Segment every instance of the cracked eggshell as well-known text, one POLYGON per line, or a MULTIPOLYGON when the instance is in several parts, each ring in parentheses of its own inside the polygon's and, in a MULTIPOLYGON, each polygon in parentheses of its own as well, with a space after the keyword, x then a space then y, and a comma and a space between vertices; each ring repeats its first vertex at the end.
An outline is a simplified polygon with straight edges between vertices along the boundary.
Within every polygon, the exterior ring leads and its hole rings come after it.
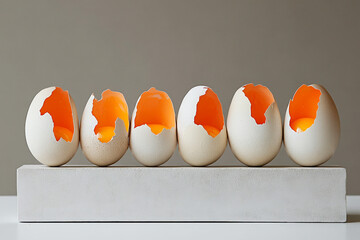
POLYGON ((259 85, 247 84, 236 91, 229 108, 227 120, 227 128, 229 143, 232 151, 239 161, 249 166, 261 166, 270 162, 278 153, 281 147, 282 141, 282 127, 281 116, 276 102, 271 92, 266 87, 259 85), (246 87, 248 91, 244 91, 246 87), (260 105, 265 103, 265 106, 260 105))
MULTIPOLYGON (((73 127, 73 133, 71 141, 67 141, 62 138, 56 141, 54 130, 54 122, 52 117, 49 112, 45 112, 42 116, 40 112, 46 99, 50 98, 55 90, 62 91, 61 88, 55 87, 50 87, 40 91, 33 99, 28 110, 25 123, 25 135, 27 144, 33 156, 42 164, 50 166, 59 166, 64 164, 71 160, 77 150, 79 142, 79 129, 78 118, 75 104, 72 98, 67 92, 71 110, 71 116, 73 127)), ((60 105, 64 104, 62 101, 60 105)))
POLYGON ((142 94, 138 99, 132 115, 131 123, 130 142, 130 148, 136 160, 145 166, 158 166, 168 161, 175 151, 177 143, 176 128, 175 114, 172 102, 168 95, 164 92, 155 89, 155 88, 151 88, 142 94), (163 127, 160 133, 155 134, 149 124, 155 124, 160 125, 162 120, 157 117, 161 115, 162 110, 164 110, 166 115, 169 119, 168 127, 163 127), (139 109, 141 98, 148 93, 148 99, 144 97, 144 101, 148 100, 152 102, 148 107, 144 106, 144 112, 140 113, 139 109), (162 98, 167 104, 166 110, 160 106, 161 102, 152 101, 157 98, 162 98), (141 116, 143 118, 142 123, 136 124, 136 119, 141 116), (157 119, 153 119, 154 116, 157 119))
POLYGON ((129 130, 125 125, 124 121, 120 118, 116 118, 115 124, 114 135, 109 142, 101 142, 99 139, 97 134, 95 134, 95 128, 98 123, 98 121, 93 114, 94 101, 95 97, 93 93, 89 99, 86 105, 82 116, 80 128, 81 140, 80 142, 82 150, 87 159, 92 163, 98 166, 107 166, 116 163, 126 152, 128 147, 129 141, 129 136, 128 132, 129 130))
MULTIPOLYGON (((302 166, 316 166, 322 164, 331 158, 337 148, 340 137, 340 121, 338 112, 335 104, 331 96, 323 86, 316 84, 312 84, 308 86, 303 85, 298 89, 294 96, 301 91, 299 90, 311 87, 316 90, 321 92, 318 103, 314 102, 310 102, 309 104, 317 104, 317 109, 315 113, 316 116, 313 124, 303 132, 298 132, 292 129, 290 125, 291 120, 290 111, 290 106, 292 99, 289 103, 286 113, 284 123, 284 143, 286 151, 293 161, 302 166)), ((301 103, 302 107, 308 107, 308 106, 301 103)))
MULTIPOLYGON (((205 166, 211 164, 220 158, 225 150, 227 142, 227 136, 221 104, 215 93, 208 87, 204 86, 196 86, 189 91, 185 96, 180 106, 177 119, 177 127, 179 147, 179 151, 184 161, 193 166, 205 166), (204 111, 210 110, 206 108, 212 109, 211 106, 218 106, 217 111, 209 113, 211 118, 216 116, 220 123, 222 119, 222 126, 215 126, 219 128, 216 136, 211 136, 205 128, 207 125, 196 124, 195 121, 201 96, 205 96, 208 90, 213 96, 212 100, 206 104, 206 100, 200 107, 204 107, 204 111)), ((213 127, 211 123, 208 127, 213 127)))

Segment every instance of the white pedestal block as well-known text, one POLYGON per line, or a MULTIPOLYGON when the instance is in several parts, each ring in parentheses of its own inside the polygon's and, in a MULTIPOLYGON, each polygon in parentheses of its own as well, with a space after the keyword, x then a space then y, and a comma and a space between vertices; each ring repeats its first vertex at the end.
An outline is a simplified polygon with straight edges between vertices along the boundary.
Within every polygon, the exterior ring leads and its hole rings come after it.
POLYGON ((25 222, 108 221, 218 221, 275 222, 346 222, 346 169, 338 167, 262 167, 258 168, 244 167, 108 167, 104 168, 67 166, 55 168, 38 165, 21 166, 17 171, 18 211, 19 221, 25 222))

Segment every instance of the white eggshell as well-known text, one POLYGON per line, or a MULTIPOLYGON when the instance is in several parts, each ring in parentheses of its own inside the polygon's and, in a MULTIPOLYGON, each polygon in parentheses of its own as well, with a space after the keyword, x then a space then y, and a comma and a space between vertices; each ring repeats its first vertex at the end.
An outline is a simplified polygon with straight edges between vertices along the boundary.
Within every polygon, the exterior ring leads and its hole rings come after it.
POLYGON ((340 137, 340 120, 336 106, 333 100, 325 88, 317 84, 312 84, 311 86, 321 91, 320 100, 318 104, 318 108, 315 120, 312 126, 305 131, 299 133, 293 130, 290 126, 289 104, 286 113, 284 123, 284 143, 286 151, 293 161, 302 166, 317 166, 329 160, 337 148, 340 137))
POLYGON ((147 124, 131 129, 131 140, 130 142, 131 150, 135 158, 141 163, 146 166, 159 166, 169 160, 176 148, 177 141, 176 140, 176 131, 175 127, 168 129, 163 129, 162 132, 157 135, 153 133, 147 124))
POLYGON ((152 132, 150 127, 146 124, 136 127, 135 126, 135 120, 137 112, 137 108, 139 101, 141 97, 139 97, 132 115, 131 123, 130 142, 130 147, 133 154, 137 161, 146 166, 158 166, 168 161, 174 152, 176 148, 177 142, 176 129, 176 125, 170 129, 165 128, 157 135, 152 132))
POLYGON ((179 151, 184 161, 193 166, 205 166, 211 164, 221 157, 221 156, 225 150, 227 142, 227 136, 226 129, 224 124, 222 129, 216 137, 210 136, 204 128, 203 126, 194 123, 194 119, 196 115, 197 104, 199 101, 200 96, 204 95, 208 87, 204 86, 196 86, 189 91, 185 96, 180 106, 177 121, 177 127, 179 147, 179 151))
POLYGON ((281 147, 282 141, 282 127, 281 116, 276 101, 273 102, 268 108, 265 113, 266 121, 262 124, 257 124, 255 120, 251 115, 251 103, 244 93, 244 86, 236 91, 229 108, 227 120, 227 128, 229 143, 232 151, 239 161, 249 166, 261 166, 266 164, 272 160, 278 153, 281 147))
POLYGON ((82 150, 87 159, 92 163, 99 166, 107 166, 113 164, 119 160, 125 153, 128 147, 129 139, 129 135, 124 122, 122 119, 118 118, 115 123, 115 134, 112 139, 108 142, 104 143, 99 140, 97 135, 95 134, 94 130, 98 122, 94 115, 92 114, 93 106, 93 102, 95 98, 94 94, 92 94, 89 99, 86 105, 82 116, 80 128, 81 140, 80 142, 82 150))
POLYGON ((30 105, 26 118, 25 127, 25 135, 27 144, 33 156, 41 163, 50 166, 59 166, 65 164, 73 157, 77 150, 79 142, 79 129, 78 118, 75 103, 69 94, 72 112, 74 131, 72 141, 68 142, 61 138, 57 141, 55 138, 53 130, 54 124, 52 118, 48 112, 41 116, 40 111, 46 99, 51 96, 52 93, 57 87, 50 87, 40 91, 34 98, 30 105))

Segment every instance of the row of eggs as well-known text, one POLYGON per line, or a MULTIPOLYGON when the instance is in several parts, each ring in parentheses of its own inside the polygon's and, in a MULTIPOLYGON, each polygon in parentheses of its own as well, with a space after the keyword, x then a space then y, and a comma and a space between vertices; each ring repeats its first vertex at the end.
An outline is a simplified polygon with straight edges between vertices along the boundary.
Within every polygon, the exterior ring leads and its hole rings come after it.
POLYGON ((205 166, 214 162, 223 154, 228 141, 235 156, 243 163, 249 166, 261 166, 267 164, 278 154, 283 140, 287 152, 291 159, 301 166, 314 166, 322 164, 334 154, 340 138, 340 119, 334 102, 324 87, 314 84, 300 86, 288 106, 283 126, 277 103, 267 86, 247 84, 237 90, 229 107, 226 128, 221 104, 216 94, 211 88, 204 86, 196 86, 187 93, 181 104, 176 121, 172 102, 167 93, 151 88, 139 97, 130 121, 126 101, 122 93, 109 90, 103 92, 100 101, 91 95, 83 112, 80 127, 74 102, 68 92, 58 87, 45 88, 35 96, 28 110, 25 126, 26 141, 31 152, 38 161, 49 166, 59 166, 65 164, 75 155, 80 141, 83 153, 90 162, 99 166, 107 166, 116 162, 124 155, 129 145, 135 158, 145 166, 158 166, 167 161, 172 155, 178 142, 180 155, 191 166, 205 166))

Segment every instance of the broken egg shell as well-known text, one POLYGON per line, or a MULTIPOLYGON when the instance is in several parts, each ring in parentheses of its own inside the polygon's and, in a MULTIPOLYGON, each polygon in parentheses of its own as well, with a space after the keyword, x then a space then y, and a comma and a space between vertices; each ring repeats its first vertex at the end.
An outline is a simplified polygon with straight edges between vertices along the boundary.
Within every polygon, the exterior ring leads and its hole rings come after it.
POLYGON ((42 90, 35 96, 31 103, 26 117, 25 126, 25 135, 27 144, 33 156, 42 164, 50 166, 59 166, 64 164, 71 160, 71 159, 76 153, 79 143, 79 126, 77 113, 75 104, 69 93, 69 99, 71 107, 74 130, 71 142, 68 142, 61 138, 57 141, 54 135, 54 123, 51 115, 48 113, 41 115, 40 111, 43 106, 46 99, 49 98, 56 87, 50 87, 42 90))
POLYGON ((92 113, 93 108, 93 104, 95 97, 93 93, 89 99, 84 109, 81 121, 80 130, 81 138, 80 144, 83 152, 86 158, 92 163, 98 166, 107 166, 116 163, 126 152, 128 147, 129 139, 128 128, 127 130, 123 120, 119 118, 116 119, 115 126, 115 134, 112 139, 108 142, 101 142, 98 138, 94 131, 95 127, 98 123, 97 119, 95 117, 92 113))
MULTIPOLYGON (((136 105, 133 112, 131 120, 130 143, 130 148, 136 160, 145 166, 158 166, 168 161, 173 154, 176 148, 177 143, 176 128, 175 114, 173 106, 171 100, 166 93, 155 89, 156 88, 151 88, 142 94, 137 101, 136 105), (139 103, 143 95, 143 94, 150 93, 153 92, 157 98, 165 96, 167 103, 171 105, 171 109, 167 109, 171 112, 165 114, 171 114, 171 120, 173 126, 171 128, 167 128, 164 126, 160 133, 156 134, 152 131, 148 124, 143 123, 137 127, 135 123, 138 112, 139 103), (156 94, 157 92, 161 92, 162 95, 156 94)), ((151 107, 156 107, 156 105, 151 105, 151 107)), ((151 111, 151 112, 155 114, 155 111, 151 111)))
MULTIPOLYGON (((227 143, 227 135, 225 125, 223 122, 222 128, 215 137, 209 135, 203 126, 195 123, 195 117, 197 113, 197 106, 201 96, 205 95, 207 90, 211 88, 204 86, 196 86, 189 91, 185 96, 180 106, 177 119, 177 130, 179 146, 179 151, 184 161, 193 166, 206 166, 213 163, 220 158, 225 150, 227 143)), ((217 113, 218 115, 223 118, 222 110, 217 113)), ((218 98, 217 99, 218 103, 221 104, 218 98)))
POLYGON ((302 166, 315 166, 320 165, 328 161, 335 152, 339 142, 340 136, 340 121, 338 112, 335 104, 331 96, 323 86, 316 84, 311 84, 310 86, 320 91, 321 93, 315 120, 311 126, 303 132, 298 132, 293 130, 290 125, 291 118, 289 112, 290 102, 286 112, 284 123, 284 143, 286 151, 290 158, 296 163, 302 166))
POLYGON ((261 166, 270 162, 278 153, 281 147, 282 141, 282 125, 281 116, 276 102, 271 93, 267 88, 267 94, 271 94, 269 97, 272 98, 272 103, 269 105, 264 114, 266 122, 258 124, 252 115, 251 102, 244 92, 244 90, 247 84, 236 91, 229 108, 227 120, 227 129, 230 148, 239 161, 249 166, 261 166))

